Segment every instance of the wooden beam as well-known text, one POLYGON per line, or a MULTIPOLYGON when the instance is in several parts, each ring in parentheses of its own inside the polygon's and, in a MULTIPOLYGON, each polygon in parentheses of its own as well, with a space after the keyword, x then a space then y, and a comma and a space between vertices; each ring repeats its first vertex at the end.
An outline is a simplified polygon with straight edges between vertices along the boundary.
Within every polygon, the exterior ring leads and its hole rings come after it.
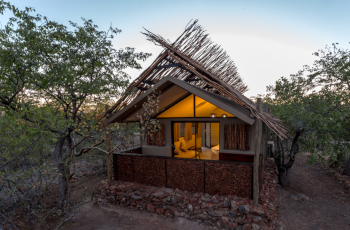
POLYGON ((193 72, 192 74, 191 74, 184 79, 183 81, 188 82, 197 81, 201 81, 201 79, 197 77, 193 72))
POLYGON ((172 64, 160 66, 157 66, 153 69, 161 69, 165 68, 178 67, 182 67, 182 64, 178 63, 174 63, 172 64))
MULTIPOLYGON (((111 154, 107 154, 107 180, 110 185, 112 181, 112 176, 113 172, 112 167, 112 156, 111 154)), ((108 123, 107 116, 106 117, 106 121, 105 119, 106 125, 106 147, 107 152, 110 152, 111 150, 111 137, 110 133, 111 129, 110 128, 110 124, 108 123)), ((109 106, 107 105, 105 105, 105 108, 106 114, 109 110, 109 106)))
MULTIPOLYGON (((262 122, 260 119, 256 118, 255 125, 255 151, 254 155, 253 174, 253 202, 255 206, 257 206, 259 201, 259 162, 261 147, 261 133, 262 129, 261 126, 262 122)), ((257 104, 256 111, 259 115, 261 108, 261 98, 257 98, 257 104)))

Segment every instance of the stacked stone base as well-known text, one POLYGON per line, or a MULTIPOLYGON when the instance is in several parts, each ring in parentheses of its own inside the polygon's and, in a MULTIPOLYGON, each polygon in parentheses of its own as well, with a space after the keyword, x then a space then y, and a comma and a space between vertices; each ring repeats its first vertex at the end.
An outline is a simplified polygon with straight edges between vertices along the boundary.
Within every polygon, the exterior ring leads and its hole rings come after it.
POLYGON ((197 221, 198 222, 218 227, 220 229, 275 229, 277 198, 275 173, 274 172, 274 163, 271 161, 267 161, 267 165, 264 174, 264 182, 260 197, 259 205, 255 207, 250 199, 228 195, 226 196, 205 194, 200 192, 192 192, 162 187, 149 186, 132 182, 113 181, 109 186, 105 180, 98 184, 98 192, 95 198, 95 204, 118 204, 136 210, 146 211, 170 218, 177 217, 181 217, 197 221))

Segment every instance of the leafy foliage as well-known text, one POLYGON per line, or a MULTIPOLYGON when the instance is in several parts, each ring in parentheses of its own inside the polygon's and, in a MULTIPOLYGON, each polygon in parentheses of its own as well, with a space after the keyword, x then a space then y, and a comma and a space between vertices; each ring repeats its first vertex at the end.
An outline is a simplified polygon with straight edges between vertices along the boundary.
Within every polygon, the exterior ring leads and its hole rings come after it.
POLYGON ((289 78, 283 77, 277 81, 275 85, 267 88, 269 93, 265 99, 272 107, 272 112, 284 121, 291 129, 291 135, 297 131, 303 130, 303 134, 300 137, 298 143, 301 151, 311 153, 310 161, 320 160, 327 161, 335 166, 343 163, 347 152, 349 148, 350 135, 349 134, 350 127, 349 120, 350 109, 349 105, 350 87, 350 52, 337 47, 334 43, 332 47, 328 47, 314 54, 320 58, 314 62, 313 66, 305 66, 303 70, 289 78), (306 72, 308 75, 304 76, 306 72))
MULTIPOLYGON (((129 68, 141 69, 139 62, 149 57, 149 53, 135 52, 134 48, 116 49, 112 46, 112 41, 115 36, 121 33, 120 29, 110 27, 108 31, 100 31, 96 25, 90 20, 82 19, 82 25, 69 21, 69 27, 50 20, 46 17, 38 14, 31 8, 19 9, 7 2, 0 0, 0 12, 9 11, 14 14, 0 30, 0 128, 1 138, 0 149, 2 153, 0 164, 0 182, 6 189, 20 187, 29 177, 33 179, 31 183, 26 185, 33 187, 48 171, 58 185, 58 192, 57 207, 64 212, 68 201, 68 183, 71 177, 70 166, 76 154, 72 149, 79 138, 101 134, 98 138, 91 138, 95 143, 102 135, 102 124, 94 118, 103 111, 103 105, 111 102, 122 93, 124 88, 128 85, 129 77, 124 69, 129 68), (30 162, 31 167, 25 170, 22 166, 30 162)), ((0 214, 6 214, 3 209, 7 203, 2 202, 0 206, 0 214)), ((9 212, 8 217, 3 216, 9 225, 13 225, 9 212)), ((18 196, 13 192, 8 199, 18 196)), ((36 190, 37 194, 42 194, 44 190, 36 190)), ((30 199, 23 195, 21 199, 30 199)), ((28 214, 32 213, 32 209, 28 209, 28 214)))

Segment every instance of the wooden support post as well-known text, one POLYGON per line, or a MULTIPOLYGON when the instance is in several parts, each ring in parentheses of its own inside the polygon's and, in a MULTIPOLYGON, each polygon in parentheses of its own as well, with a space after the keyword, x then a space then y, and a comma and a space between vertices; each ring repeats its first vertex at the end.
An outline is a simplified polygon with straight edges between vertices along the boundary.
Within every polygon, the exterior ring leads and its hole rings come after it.
MULTIPOLYGON (((265 165, 267 156, 267 151, 268 133, 268 129, 269 129, 266 124, 262 124, 262 147, 261 145, 263 158, 262 161, 262 169, 263 173, 265 169, 265 165)), ((267 113, 268 113, 268 105, 266 102, 263 106, 263 111, 267 113)))
MULTIPOLYGON (((259 160, 261 148, 261 134, 262 130, 261 126, 262 123, 260 119, 256 118, 255 125, 255 152, 254 156, 253 175, 253 201, 255 206, 259 205, 258 204, 259 198, 259 160)), ((257 98, 257 107, 256 112, 260 114, 261 106, 261 98, 257 98)))
MULTIPOLYGON (((109 110, 109 106, 107 105, 105 106, 106 114, 106 118, 105 122, 106 128, 106 148, 107 152, 110 152, 111 150, 111 139, 110 130, 110 126, 108 122, 108 116, 107 111, 109 110)), ((112 165, 112 156, 113 155, 109 154, 107 156, 107 176, 108 176, 107 180, 109 184, 112 182, 112 172, 113 174, 112 165)))

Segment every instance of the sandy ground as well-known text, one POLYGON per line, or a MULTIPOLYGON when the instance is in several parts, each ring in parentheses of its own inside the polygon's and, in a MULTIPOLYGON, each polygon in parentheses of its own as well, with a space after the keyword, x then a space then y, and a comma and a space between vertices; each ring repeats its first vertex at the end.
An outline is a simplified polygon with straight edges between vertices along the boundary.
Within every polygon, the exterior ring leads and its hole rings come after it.
POLYGON ((306 166, 307 156, 297 156, 291 172, 291 179, 289 188, 278 188, 278 220, 283 223, 284 229, 311 230, 335 229, 333 230, 350 230, 350 195, 334 177, 326 170, 322 169, 316 165, 306 166))
POLYGON ((71 230, 81 229, 88 230, 156 230, 161 229, 174 230, 187 229, 200 230, 213 229, 206 226, 203 226, 196 222, 181 218, 167 219, 154 214, 150 214, 146 212, 129 210, 131 209, 117 205, 110 207, 95 207, 91 204, 87 204, 78 210, 73 220, 73 221, 66 223, 62 229, 71 230))

